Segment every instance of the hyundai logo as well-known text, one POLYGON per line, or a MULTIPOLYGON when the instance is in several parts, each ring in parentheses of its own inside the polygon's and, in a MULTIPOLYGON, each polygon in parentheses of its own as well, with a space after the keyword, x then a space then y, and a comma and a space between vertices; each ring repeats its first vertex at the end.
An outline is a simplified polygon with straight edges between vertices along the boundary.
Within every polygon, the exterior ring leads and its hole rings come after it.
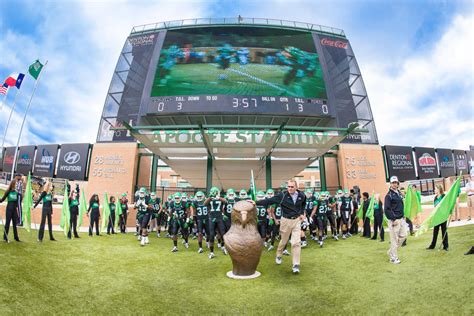
POLYGON ((64 157, 64 161, 68 164, 73 164, 77 163, 80 159, 80 154, 76 152, 72 151, 71 151, 67 153, 66 153, 64 157))

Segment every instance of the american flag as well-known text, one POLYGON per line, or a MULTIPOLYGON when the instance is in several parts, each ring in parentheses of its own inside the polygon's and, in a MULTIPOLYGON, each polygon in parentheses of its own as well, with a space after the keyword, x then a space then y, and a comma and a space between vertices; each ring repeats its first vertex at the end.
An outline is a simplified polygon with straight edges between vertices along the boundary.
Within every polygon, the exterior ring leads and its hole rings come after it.
POLYGON ((1 87, 0 85, 0 95, 5 95, 7 92, 9 87, 8 85, 4 83, 1 87))

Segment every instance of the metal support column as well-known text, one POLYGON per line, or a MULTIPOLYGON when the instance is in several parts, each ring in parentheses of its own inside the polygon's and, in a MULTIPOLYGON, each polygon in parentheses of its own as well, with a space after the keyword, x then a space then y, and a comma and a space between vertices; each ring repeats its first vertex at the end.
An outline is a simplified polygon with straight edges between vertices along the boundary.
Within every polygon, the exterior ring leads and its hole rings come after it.
POLYGON ((156 183, 158 168, 159 156, 154 154, 153 155, 151 169, 150 189, 150 192, 156 192, 156 183))
POLYGON ((213 169, 213 160, 211 155, 208 155, 207 162, 207 169, 206 188, 206 193, 208 193, 209 192, 211 187, 212 187, 213 169))
POLYGON ((267 190, 272 188, 272 171, 271 162, 271 158, 272 157, 268 156, 266 158, 266 165, 265 163, 266 169, 266 186, 267 190))
POLYGON ((325 164, 324 160, 324 156, 323 154, 320 158, 319 156, 319 165, 320 175, 321 191, 326 191, 327 189, 326 179, 325 164))

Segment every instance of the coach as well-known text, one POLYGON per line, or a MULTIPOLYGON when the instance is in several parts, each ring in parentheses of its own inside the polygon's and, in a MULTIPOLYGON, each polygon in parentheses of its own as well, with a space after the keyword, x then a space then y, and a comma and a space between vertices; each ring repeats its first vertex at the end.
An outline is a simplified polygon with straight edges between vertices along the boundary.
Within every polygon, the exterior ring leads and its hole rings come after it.
POLYGON ((399 264, 400 262, 398 255, 398 249, 406 239, 407 235, 406 223, 404 219, 404 208, 403 197, 400 191, 398 190, 399 184, 398 178, 395 176, 390 177, 390 189, 385 197, 384 212, 388 220, 388 224, 390 228, 390 248, 388 252, 390 258, 390 262, 394 264, 399 264))
POLYGON ((291 246, 293 266, 292 269, 293 273, 299 273, 301 246, 301 223, 304 219, 304 212, 306 201, 305 194, 297 190, 297 184, 295 180, 288 180, 287 191, 284 191, 270 198, 267 198, 256 202, 257 205, 267 206, 276 204, 281 206, 282 212, 282 218, 280 224, 280 233, 281 239, 278 246, 276 256, 276 264, 282 264, 282 253, 291 234, 291 246))

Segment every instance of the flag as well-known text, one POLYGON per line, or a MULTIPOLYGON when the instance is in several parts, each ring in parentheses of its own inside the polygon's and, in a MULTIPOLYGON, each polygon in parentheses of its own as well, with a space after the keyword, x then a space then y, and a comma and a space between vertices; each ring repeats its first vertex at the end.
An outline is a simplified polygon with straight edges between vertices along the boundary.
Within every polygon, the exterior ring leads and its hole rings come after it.
POLYGON ((122 214, 122 210, 120 201, 119 196, 117 196, 115 204, 115 222, 114 229, 116 232, 118 231, 120 216, 122 214))
POLYGON ((29 232, 30 232, 31 226, 31 208, 33 205, 32 189, 30 172, 28 175, 26 188, 25 191, 25 195, 22 202, 22 215, 23 225, 25 229, 29 232))
POLYGON ((108 195, 106 192, 104 195, 103 209, 102 218, 101 228, 101 232, 105 231, 108 225, 110 216, 110 210, 108 202, 108 195))
POLYGON ((65 187, 62 208, 60 223, 60 227, 64 230, 64 234, 67 236, 68 233, 70 228, 70 216, 69 199, 69 195, 67 185, 65 187))
POLYGON ((8 91, 9 87, 8 84, 4 83, 1 87, 0 85, 0 95, 6 95, 8 91))
POLYGON ((363 201, 361 205, 360 204, 358 210, 356 214, 356 215, 359 219, 363 219, 363 201))
POLYGON ((409 186, 404 200, 404 215, 411 220, 413 220, 417 214, 421 212, 422 211, 421 202, 421 198, 419 199, 416 193, 413 188, 413 187, 409 186))
POLYGON ((79 230, 82 225, 83 221, 83 217, 87 212, 87 203, 85 198, 86 194, 83 188, 82 187, 80 198, 79 212, 79 216, 77 224, 77 228, 78 232, 79 230))
POLYGON ((29 66, 29 70, 28 71, 31 76, 36 80, 38 79, 39 74, 40 74, 42 69, 44 65, 39 62, 39 60, 36 60, 33 64, 29 66))
POLYGON ((374 221, 374 209, 375 197, 373 192, 370 200, 369 205, 369 206, 366 212, 366 218, 369 218, 371 223, 375 222, 374 221))
POLYGON ((256 190, 255 183, 254 179, 253 170, 251 170, 251 174, 250 191, 250 196, 253 201, 256 201, 256 190))
POLYGON ((454 209, 459 193, 460 184, 461 176, 459 176, 455 183, 450 189, 443 199, 439 203, 430 214, 426 220, 422 223, 419 229, 416 234, 416 237, 429 230, 428 229, 447 221, 454 209))
POLYGON ((21 73, 13 73, 8 77, 6 78, 4 84, 5 84, 10 87, 15 87, 18 89, 19 89, 22 83, 25 76, 25 74, 21 73))

